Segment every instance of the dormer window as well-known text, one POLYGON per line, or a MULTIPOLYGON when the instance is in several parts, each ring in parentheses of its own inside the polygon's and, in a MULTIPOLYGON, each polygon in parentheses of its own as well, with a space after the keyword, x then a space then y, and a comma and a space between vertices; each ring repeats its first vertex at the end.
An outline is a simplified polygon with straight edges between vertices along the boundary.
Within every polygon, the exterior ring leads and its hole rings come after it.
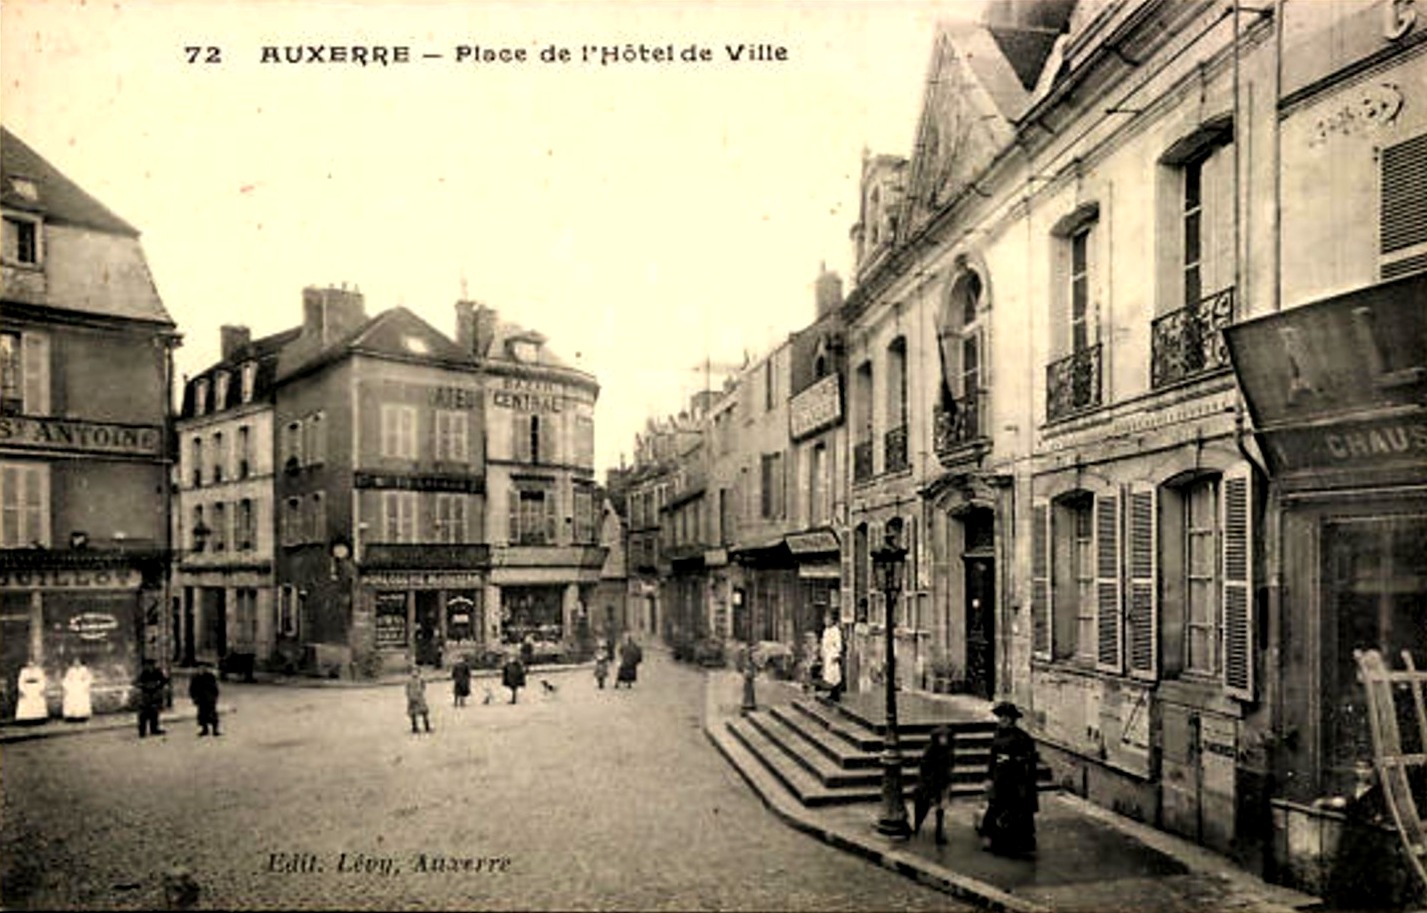
POLYGON ((207 378, 196 382, 194 386, 194 407, 193 411, 195 416, 199 416, 204 415, 207 411, 208 390, 209 388, 207 378))
POLYGON ((249 361, 242 365, 241 372, 241 401, 245 404, 251 402, 254 396, 257 362, 249 361))
POLYGON ((430 348, 426 341, 416 336, 407 335, 402 337, 402 345, 409 352, 420 355, 425 355, 430 353, 430 348))
POLYGON ((26 177, 16 176, 10 177, 10 184, 15 193, 27 200, 37 203, 39 195, 37 186, 34 181, 26 177))
POLYGON ((230 375, 226 372, 219 372, 215 377, 215 398, 214 411, 219 411, 226 407, 228 398, 230 375))
POLYGON ((518 361, 532 364, 538 360, 539 344, 530 339, 519 339, 512 342, 510 350, 513 358, 518 361))

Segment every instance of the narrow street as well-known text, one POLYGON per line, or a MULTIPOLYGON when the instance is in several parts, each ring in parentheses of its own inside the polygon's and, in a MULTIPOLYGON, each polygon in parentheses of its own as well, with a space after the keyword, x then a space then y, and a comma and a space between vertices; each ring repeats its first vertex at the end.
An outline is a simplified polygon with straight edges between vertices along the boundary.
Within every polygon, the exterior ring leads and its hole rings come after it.
POLYGON ((966 909, 953 899, 795 832, 768 813, 700 732, 703 675, 650 650, 635 689, 598 691, 589 671, 535 674, 515 707, 498 688, 490 705, 482 704, 487 679, 477 679, 469 707, 453 709, 446 680, 428 686, 434 733, 411 735, 400 687, 360 689, 224 684, 223 701, 234 705, 221 739, 197 738, 192 722, 171 724, 164 737, 141 740, 130 729, 10 744, 3 755, 3 822, 0 826, 0 884, 4 908, 163 908, 164 873, 185 866, 201 887, 199 908, 530 909, 966 909))

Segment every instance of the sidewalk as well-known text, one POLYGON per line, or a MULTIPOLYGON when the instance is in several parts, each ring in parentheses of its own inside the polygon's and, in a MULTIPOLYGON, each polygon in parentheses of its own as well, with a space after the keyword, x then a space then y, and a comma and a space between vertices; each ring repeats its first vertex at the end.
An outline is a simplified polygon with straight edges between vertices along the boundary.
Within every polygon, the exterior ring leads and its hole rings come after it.
MULTIPOLYGON (((1189 913, 1193 911, 1254 911, 1285 913, 1320 906, 1319 899, 1262 881, 1225 858, 1192 843, 1131 820, 1072 795, 1045 791, 1037 818, 1038 854, 1034 861, 1008 859, 983 852, 970 822, 978 801, 951 802, 946 815, 947 846, 935 846, 930 819, 919 838, 896 842, 874 831, 880 808, 876 802, 806 809, 727 731, 726 722, 739 715, 743 679, 736 672, 714 671, 706 677, 704 731, 775 815, 796 829, 984 908, 1025 913, 1044 911, 1109 911, 1152 910, 1158 913, 1189 913)), ((798 692, 791 685, 759 678, 757 691, 759 706, 790 701, 798 692)))
MULTIPOLYGON (((83 722, 67 722, 58 718, 51 718, 43 723, 33 724, 8 723, 0 727, 0 744, 5 744, 54 737, 80 735, 119 730, 126 730, 137 736, 137 711, 121 711, 97 715, 83 722)), ((161 711, 160 724, 164 730, 171 732, 176 724, 195 722, 197 716, 196 709, 186 698, 181 701, 176 696, 174 708, 161 711)), ((233 705, 220 702, 218 708, 220 719, 237 712, 237 708, 233 705)))

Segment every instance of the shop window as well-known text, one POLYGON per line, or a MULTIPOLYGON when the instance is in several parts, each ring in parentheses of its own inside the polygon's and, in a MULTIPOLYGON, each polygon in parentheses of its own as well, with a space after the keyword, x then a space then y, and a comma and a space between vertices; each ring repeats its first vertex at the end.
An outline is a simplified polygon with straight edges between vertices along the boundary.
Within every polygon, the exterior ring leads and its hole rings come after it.
POLYGON ((36 545, 48 547, 50 543, 50 482, 49 467, 45 465, 10 462, 0 462, 0 548, 21 548, 36 545))
MULTIPOLYGON (((1352 794, 1356 763, 1372 760, 1373 751, 1364 690, 1358 680, 1354 651, 1374 649, 1394 664, 1407 650, 1418 669, 1427 667, 1427 514, 1338 519, 1324 524, 1322 535, 1322 578, 1325 637, 1323 656, 1324 707, 1323 754, 1326 760, 1324 794, 1352 794)), ((1404 752, 1422 752, 1427 748, 1419 744, 1417 719, 1411 701, 1400 697, 1396 702, 1404 752)))
POLYGON ((43 333, 0 332, 0 415, 46 415, 50 412, 49 395, 49 338, 43 333))

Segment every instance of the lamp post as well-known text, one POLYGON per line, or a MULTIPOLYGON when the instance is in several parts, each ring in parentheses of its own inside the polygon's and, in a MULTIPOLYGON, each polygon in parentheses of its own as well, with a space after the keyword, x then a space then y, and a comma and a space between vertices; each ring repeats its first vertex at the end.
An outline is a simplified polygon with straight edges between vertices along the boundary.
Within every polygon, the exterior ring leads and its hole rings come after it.
MULTIPOLYGON (((182 664, 186 667, 195 666, 195 607, 192 600, 185 599, 183 613, 182 650, 182 664)), ((193 543, 192 552, 196 554, 204 551, 212 530, 200 519, 191 532, 193 543)), ((194 586, 194 599, 202 600, 202 588, 194 586)))
POLYGON ((896 603, 901 589, 907 549, 898 544, 895 534, 889 531, 881 547, 872 552, 871 557, 884 595, 885 609, 884 639, 886 652, 884 673, 885 689, 885 715, 886 733, 884 738, 882 790, 882 809, 876 825, 877 832, 893 838, 907 838, 911 834, 902 792, 902 760, 897 729, 894 632, 896 603))
POLYGON ((741 708, 743 715, 757 710, 755 690, 755 663, 753 602, 749 600, 747 608, 747 641, 744 648, 744 667, 743 698, 741 708))

